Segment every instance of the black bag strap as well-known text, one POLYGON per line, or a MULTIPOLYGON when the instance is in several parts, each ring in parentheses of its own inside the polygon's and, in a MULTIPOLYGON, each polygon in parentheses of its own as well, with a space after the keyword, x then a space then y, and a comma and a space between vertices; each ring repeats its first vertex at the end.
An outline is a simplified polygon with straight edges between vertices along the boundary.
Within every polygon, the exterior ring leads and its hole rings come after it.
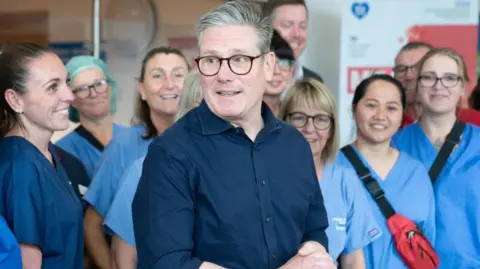
POLYGON ((79 125, 75 130, 75 132, 85 139, 96 148, 101 152, 103 152, 104 148, 103 144, 93 136, 94 135, 87 130, 81 125, 79 125))
POLYGON ((377 204, 386 219, 388 219, 395 214, 395 211, 389 202, 386 198, 384 193, 382 189, 379 185, 377 181, 373 178, 370 171, 362 162, 360 158, 352 147, 351 145, 347 145, 341 149, 341 150, 352 165, 360 179, 363 183, 377 204))
POLYGON ((461 136, 466 126, 466 124, 462 122, 457 120, 449 134, 447 136, 444 143, 438 153, 429 171, 429 174, 432 184, 434 184, 441 172, 448 159, 456 145, 460 142, 461 136))

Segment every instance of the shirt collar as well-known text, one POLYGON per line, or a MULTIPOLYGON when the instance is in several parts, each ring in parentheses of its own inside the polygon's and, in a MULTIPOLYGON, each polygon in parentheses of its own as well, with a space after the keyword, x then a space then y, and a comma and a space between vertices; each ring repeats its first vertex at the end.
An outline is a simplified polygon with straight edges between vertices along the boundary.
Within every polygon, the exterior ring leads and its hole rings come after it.
MULTIPOLYGON (((235 127, 231 123, 219 117, 212 112, 209 108, 204 99, 196 110, 200 123, 203 135, 212 135, 221 133, 235 127)), ((268 132, 272 132, 282 127, 281 125, 273 113, 268 106, 263 101, 262 103, 261 113, 264 121, 264 126, 263 130, 268 132)))

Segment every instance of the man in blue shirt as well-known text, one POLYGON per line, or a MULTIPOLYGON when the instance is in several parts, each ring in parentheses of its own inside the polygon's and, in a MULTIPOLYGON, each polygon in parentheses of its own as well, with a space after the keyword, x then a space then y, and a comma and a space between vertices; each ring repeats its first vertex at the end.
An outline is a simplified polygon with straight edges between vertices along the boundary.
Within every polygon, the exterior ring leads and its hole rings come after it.
POLYGON ((196 30, 201 56, 196 59, 205 99, 199 107, 189 112, 161 136, 155 138, 149 148, 143 167, 143 171, 132 206, 135 238, 140 268, 149 269, 167 268, 171 269, 246 268, 259 269, 272 268, 335 268, 332 258, 325 252, 328 244, 325 232, 328 222, 321 192, 319 188, 309 144, 298 131, 277 120, 262 98, 268 81, 272 77, 275 61, 275 54, 269 51, 272 29, 268 18, 262 17, 255 5, 245 1, 235 1, 224 3, 201 18, 196 30))

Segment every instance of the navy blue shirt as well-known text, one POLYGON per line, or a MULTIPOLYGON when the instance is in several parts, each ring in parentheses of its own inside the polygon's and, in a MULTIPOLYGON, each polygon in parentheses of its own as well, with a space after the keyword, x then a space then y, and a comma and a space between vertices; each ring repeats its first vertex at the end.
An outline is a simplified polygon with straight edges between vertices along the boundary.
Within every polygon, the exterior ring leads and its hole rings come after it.
POLYGON ((82 198, 88 188, 91 180, 86 169, 83 164, 78 158, 56 145, 52 145, 57 154, 57 157, 64 168, 69 181, 72 186, 75 193, 81 202, 85 211, 87 204, 82 198))
POLYGON ((230 269, 243 268, 278 268, 294 256, 302 243, 310 240, 319 242, 326 248, 328 244, 325 232, 328 222, 321 192, 319 188, 309 144, 297 130, 277 120, 265 104, 261 105, 264 126, 253 143, 241 128, 237 128, 212 113, 204 101, 199 107, 191 111, 151 143, 144 163, 143 171, 132 206, 135 237, 140 268, 156 269, 165 268, 198 269, 202 262, 211 262, 230 269))

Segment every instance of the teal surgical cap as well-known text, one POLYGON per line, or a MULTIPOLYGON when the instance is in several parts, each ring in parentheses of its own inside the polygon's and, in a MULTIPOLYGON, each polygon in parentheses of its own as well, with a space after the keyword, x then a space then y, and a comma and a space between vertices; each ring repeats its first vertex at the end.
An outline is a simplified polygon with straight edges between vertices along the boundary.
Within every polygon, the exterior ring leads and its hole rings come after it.
MULTIPOLYGON (((68 72, 68 79, 71 81, 81 72, 87 69, 95 68, 103 72, 104 75, 110 86, 110 114, 116 112, 117 85, 116 81, 111 75, 108 70, 107 66, 104 61, 89 55, 79 55, 81 56, 76 56, 70 59, 70 61, 66 64, 66 68, 68 72)), ((74 122, 79 122, 79 118, 78 111, 70 105, 69 110, 69 119, 74 122)))

